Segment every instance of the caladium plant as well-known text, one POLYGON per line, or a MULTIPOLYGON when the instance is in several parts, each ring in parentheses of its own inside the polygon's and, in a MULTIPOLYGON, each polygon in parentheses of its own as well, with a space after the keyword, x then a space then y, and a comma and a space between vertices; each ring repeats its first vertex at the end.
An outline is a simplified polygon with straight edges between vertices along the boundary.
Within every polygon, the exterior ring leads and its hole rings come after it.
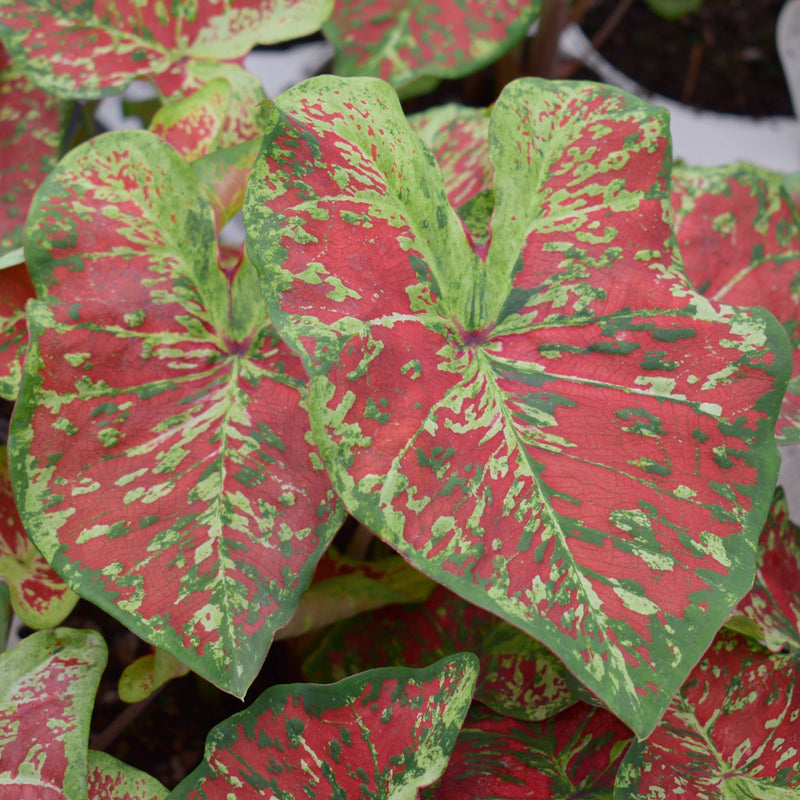
MULTIPOLYGON (((799 535, 776 483, 779 442, 796 442, 798 215, 781 177, 743 164, 711 170, 672 165, 667 115, 642 101, 598 84, 523 79, 509 84, 489 110, 450 103, 407 117, 391 85, 375 78, 316 77, 271 100, 238 62, 253 45, 315 32, 333 10, 325 1, 210 0, 172 8, 148 0, 135 7, 0 0, 1 88, 10 110, 0 120, 4 148, 0 269, 0 396, 14 402, 8 474, 0 472, 0 592, 0 638, 11 606, 36 632, 0 656, 0 782, 16 796, 96 800, 293 797, 664 797, 684 790, 701 797, 793 796, 799 787, 793 730, 799 535), (89 715, 106 648, 96 633, 60 626, 79 596, 111 614, 150 645, 119 679, 119 694, 143 706, 191 670, 232 694, 244 696, 276 639, 282 639, 299 666, 295 681, 272 688, 210 732, 203 761, 166 785, 87 743, 89 715), (144 75, 158 87, 160 105, 146 131, 113 132, 66 150, 64 115, 72 99, 105 96, 144 75), (246 248, 220 244, 220 231, 244 208, 246 248)), ((404 15, 386 24, 394 5, 341 2, 323 28, 338 50, 334 69, 381 75, 409 95, 432 77, 453 77, 508 50, 540 11, 538 3, 403 4, 404 15)))

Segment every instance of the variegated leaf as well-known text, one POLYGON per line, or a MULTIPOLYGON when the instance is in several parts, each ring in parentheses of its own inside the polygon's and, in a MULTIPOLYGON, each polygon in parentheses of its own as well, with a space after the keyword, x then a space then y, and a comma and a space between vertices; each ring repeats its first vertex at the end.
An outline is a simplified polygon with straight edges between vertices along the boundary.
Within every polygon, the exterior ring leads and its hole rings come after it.
POLYGON ((248 53, 257 42, 264 44, 288 40, 316 32, 330 13, 332 0, 249 0, 245 2, 230 0, 206 0, 169 6, 158 0, 143 0, 134 4, 105 3, 94 0, 64 3, 59 0, 3 0, 0 35, 19 65, 34 82, 57 96, 88 98, 119 92, 135 78, 161 73, 186 57, 213 61, 238 59, 248 53))
POLYGON ((777 652, 787 646, 800 654, 800 529, 789 519, 789 510, 783 489, 778 489, 760 541, 758 563, 754 585, 733 611, 734 619, 730 622, 736 624, 736 616, 742 615, 756 624, 763 643, 771 650, 777 652))
POLYGON ((777 444, 800 443, 800 223, 796 209, 783 188, 783 176, 748 164, 735 164, 722 167, 676 167, 673 177, 673 201, 677 239, 687 274, 699 292, 717 301, 744 306, 762 305, 784 324, 793 346, 793 372, 777 426, 777 444))
POLYGON ((18 513, 9 476, 7 447, 3 444, 0 448, 0 577, 8 583, 14 611, 29 628, 40 629, 53 627, 62 623, 75 606, 78 596, 68 588, 31 542, 23 526, 18 513))
POLYGON ((94 631, 60 628, 38 632, 24 639, 10 651, 0 654, 0 796, 22 800, 87 800, 87 744, 94 697, 106 659, 106 647, 101 637, 94 631))
POLYGON ((186 675, 190 671, 187 667, 171 655, 160 648, 153 648, 154 652, 140 657, 127 666, 120 677, 118 688, 119 697, 126 703, 136 703, 145 699, 171 679, 186 675))
POLYGON ((27 212, 34 192, 56 161, 64 126, 62 103, 33 85, 25 75, 13 64, 6 49, 0 44, 0 141, 3 156, 0 168, 3 189, 0 195, 0 255, 20 245, 27 212))
POLYGON ((226 103, 211 102, 209 109, 214 117, 214 124, 219 127, 219 136, 216 146, 220 149, 226 149, 261 136, 267 115, 268 106, 261 107, 266 98, 261 81, 238 64, 200 61, 195 59, 188 59, 175 64, 171 69, 155 77, 154 81, 168 103, 178 102, 187 104, 183 108, 192 108, 190 98, 210 83, 224 80, 229 86, 226 103))
POLYGON ((354 616, 365 611, 399 603, 422 602, 428 598, 436 584, 409 565, 399 555, 368 562, 349 558, 339 553, 332 547, 327 550, 317 566, 313 581, 302 597, 296 613, 288 625, 279 631, 276 638, 286 638, 302 634, 354 616))
POLYGON ((619 772, 614 800, 663 800, 667 798, 687 797, 693 800, 793 800, 800 792, 800 742, 796 721, 800 713, 800 696, 796 696, 800 667, 794 654, 772 654, 751 640, 731 632, 722 632, 676 696, 658 727, 647 740, 633 743, 619 772))
POLYGON ((568 689, 564 666, 544 646, 512 626, 440 587, 425 603, 387 607, 338 624, 322 638, 303 664, 305 677, 314 681, 334 681, 365 669, 401 664, 417 667, 458 651, 473 651, 480 659, 480 671, 474 697, 499 713, 526 720, 545 719, 574 703, 575 699, 568 689))
POLYGON ((25 317, 25 303, 36 295, 25 262, 0 270, 0 397, 9 400, 15 400, 19 390, 23 363, 28 343, 28 336, 25 317))
POLYGON ((392 92, 378 81, 315 78, 279 97, 253 172, 244 211, 248 240, 275 323, 311 375, 309 401, 312 429, 337 491, 351 512, 426 574, 541 640, 642 737, 648 733, 753 577, 757 541, 772 497, 778 462, 772 430, 791 366, 785 334, 769 313, 718 306, 691 290, 674 251, 670 221, 668 124, 663 112, 619 91, 594 84, 521 80, 509 85, 493 109, 489 132, 495 199, 487 256, 473 250, 451 205, 432 155, 411 131, 392 92))
POLYGON ((158 781, 150 775, 132 767, 103 752, 88 750, 88 800, 165 800, 169 791, 158 781))
POLYGON ((442 775, 469 704, 477 672, 476 658, 465 652, 420 670, 401 668, 369 671, 332 685, 295 684, 273 687, 262 694, 251 707, 215 727, 207 739, 205 761, 170 794, 170 800, 207 800, 223 796, 246 800, 315 797, 347 798, 374 797, 389 800, 414 800, 420 787, 430 784, 442 775))
POLYGON ((38 193, 25 236, 29 267, 42 301, 29 304, 30 347, 10 438, 12 473, 21 516, 32 539, 71 587, 216 684, 240 696, 258 672, 275 631, 290 619, 317 561, 343 519, 309 436, 302 366, 270 326, 250 260, 225 267, 216 241, 212 211, 191 168, 172 148, 147 131, 128 131, 101 136, 68 154, 38 193))
POLYGON ((437 4, 420 0, 337 0, 331 18, 322 28, 335 50, 334 70, 341 75, 375 76, 388 81, 396 87, 406 87, 423 77, 454 78, 468 74, 497 59, 524 37, 531 24, 540 14, 541 0, 446 0, 437 4))
POLYGON ((524 722, 473 708, 459 734, 448 768, 439 783, 421 795, 426 800, 574 800, 581 797, 596 800, 611 800, 618 768, 632 739, 631 732, 609 712, 580 703, 543 722, 524 722))

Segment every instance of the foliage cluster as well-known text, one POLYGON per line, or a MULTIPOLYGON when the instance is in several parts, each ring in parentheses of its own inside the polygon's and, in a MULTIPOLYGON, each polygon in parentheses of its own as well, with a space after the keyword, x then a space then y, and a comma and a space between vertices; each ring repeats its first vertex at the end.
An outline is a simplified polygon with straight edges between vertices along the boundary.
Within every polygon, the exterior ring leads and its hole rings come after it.
POLYGON ((709 170, 672 163, 667 113, 608 86, 525 77, 511 81, 488 110, 450 103, 408 116, 399 101, 491 63, 516 45, 550 4, 506 1, 423 4, 329 0, 115 4, 0 0, 3 190, 0 200, 0 396, 15 404, 0 482, 0 605, 39 630, 0 656, 0 791, 18 796, 83 800, 298 797, 788 798, 800 792, 800 698, 794 697, 800 640, 800 547, 778 479, 779 449, 800 442, 800 222, 783 177, 743 163, 709 170), (107 611, 154 648, 124 674, 119 694, 136 702, 190 669, 232 695, 245 696, 276 637, 305 637, 304 682, 275 687, 209 733, 204 761, 171 791, 148 775, 87 746, 91 709, 107 649, 96 632, 60 627, 80 596, 107 611), (336 48, 333 70, 269 99, 240 62, 252 48, 321 31, 336 48), (98 98, 122 91, 135 77, 153 82, 160 100, 145 129, 87 136, 80 128, 98 98), (241 210, 247 235, 243 248, 221 243, 219 233, 241 210))

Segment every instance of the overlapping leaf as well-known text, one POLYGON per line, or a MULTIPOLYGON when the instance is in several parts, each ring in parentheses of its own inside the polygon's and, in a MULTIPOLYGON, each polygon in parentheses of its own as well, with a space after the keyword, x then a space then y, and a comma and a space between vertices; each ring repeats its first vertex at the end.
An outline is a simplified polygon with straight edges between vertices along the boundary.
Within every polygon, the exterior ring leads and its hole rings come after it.
POLYGON ((757 571, 753 587, 736 607, 734 613, 742 615, 756 624, 764 644, 771 650, 776 652, 787 646, 800 653, 800 529, 790 521, 787 502, 783 489, 778 489, 760 541, 757 571))
POLYGON ((27 350, 28 338, 25 317, 25 303, 36 295, 25 262, 0 270, 0 397, 9 400, 16 399, 19 389, 24 358, 27 350))
POLYGON ((86 98, 106 95, 120 91, 135 78, 161 73, 185 57, 207 60, 232 60, 244 56, 257 43, 264 44, 288 40, 315 32, 329 15, 332 3, 328 0, 254 0, 250 3, 233 0, 202 0, 169 6, 157 0, 144 0, 135 4, 109 4, 93 0, 81 3, 64 3, 57 0, 5 0, 0 25, 0 36, 20 66, 33 81, 57 96, 86 98))
POLYGON ((274 631, 290 618, 317 562, 342 519, 309 436, 301 365, 270 326, 251 264, 245 257, 232 267, 224 267, 216 241, 212 211, 190 166, 152 133, 138 131, 104 135, 69 153, 38 194, 25 237, 29 266, 42 301, 29 305, 31 343, 10 439, 12 470, 20 513, 34 542, 68 584, 141 635, 230 692, 242 695, 262 663, 274 631))
POLYGON ((465 653, 438 662, 423 670, 401 669, 369 671, 329 686, 298 684, 274 687, 263 693, 249 709, 236 715, 214 728, 207 739, 205 761, 170 794, 170 800, 195 800, 234 796, 239 800, 312 797, 376 797, 394 800, 410 800, 418 796, 418 789, 435 781, 443 773, 460 727, 467 712, 477 672, 475 657, 465 653))
POLYGON ((140 702, 145 699, 171 679, 186 675, 189 670, 184 664, 160 648, 153 648, 154 652, 140 657, 127 666, 120 677, 118 688, 119 697, 125 702, 130 703, 140 702))
MULTIPOLYGON (((373 561, 363 561, 346 557, 339 553, 333 548, 329 548, 319 562, 311 584, 302 597, 296 613, 288 625, 281 630, 276 638, 286 638, 299 635, 347 618, 368 610, 399 603, 421 602, 428 598, 436 584, 411 567, 400 556, 392 556, 373 561)), ((342 677, 358 670, 353 670, 338 677, 342 677)))
POLYGON ((153 777, 122 762, 106 753, 90 750, 88 754, 88 784, 89 800, 165 800, 169 791, 153 777))
POLYGON ((681 689, 659 725, 647 741, 633 743, 619 772, 615 800, 658 800, 675 797, 690 797, 699 800, 751 800, 755 798, 786 800, 797 797, 800 790, 800 754, 796 721, 800 713, 800 698, 796 691, 800 666, 794 655, 771 653, 751 640, 734 633, 722 632, 681 689))
POLYGON ((747 164, 736 164, 722 167, 676 167, 673 177, 673 201, 677 239, 687 274, 699 292, 715 300, 735 305, 766 307, 784 325, 793 345, 793 371, 777 427, 778 444, 800 443, 800 221, 795 208, 782 186, 784 176, 747 164))
POLYGON ((509 85, 493 109, 489 133, 495 200, 487 257, 473 251, 450 204, 432 155, 411 132, 392 94, 378 82, 317 78, 279 98, 253 173, 244 210, 250 251, 256 261, 275 325, 303 358, 309 374, 312 429, 339 494, 352 513, 429 576, 543 641, 640 736, 648 734, 732 607, 752 584, 757 540, 771 500, 778 460, 773 440, 774 422, 790 369, 785 334, 769 313, 718 306, 690 290, 673 248, 670 221, 668 129, 661 111, 614 90, 590 84, 522 80, 509 85))
POLYGON ((38 632, 24 639, 10 651, 0 654, 0 795, 10 798, 46 800, 87 800, 87 744, 94 696, 106 659, 106 647, 100 636, 95 632, 59 628, 54 630, 38 632))
POLYGON ((317 645, 303 665, 305 677, 314 681, 333 681, 365 669, 401 664, 417 667, 458 651, 473 651, 480 658, 480 672, 475 691, 475 698, 500 713, 526 720, 540 720, 552 715, 574 703, 575 699, 568 689, 564 666, 546 648, 519 630, 440 587, 424 604, 411 604, 380 609, 334 626, 317 645))
POLYGON ((381 77, 396 87, 404 87, 424 77, 454 78, 468 74, 497 59, 523 38, 533 20, 538 17, 541 5, 540 0, 448 0, 441 2, 386 0, 367 2, 363 0, 339 0, 323 30, 335 49, 334 69, 338 74, 381 77))
POLYGON ((424 800, 511 800, 533 798, 540 800, 571 800, 585 797, 594 800, 611 800, 617 770, 632 738, 631 732, 608 711, 578 704, 541 723, 524 722, 473 708, 459 734, 448 768, 436 786, 423 792, 424 800))
POLYGON ((0 43, 0 103, 2 110, 0 117, 0 146, 3 156, 0 172, 3 188, 0 194, 0 255, 20 245, 27 212, 35 190, 56 162, 63 128, 61 102, 34 86, 22 72, 13 65, 6 49, 0 43))
POLYGON ((0 581, 0 652, 6 649, 8 642, 12 616, 10 591, 7 583, 0 581))
POLYGON ((76 604, 78 597, 63 582, 31 542, 22 524, 16 506, 9 475, 7 447, 3 444, 0 448, 0 575, 9 585, 14 610, 26 626, 36 629, 53 627, 62 623, 76 604))

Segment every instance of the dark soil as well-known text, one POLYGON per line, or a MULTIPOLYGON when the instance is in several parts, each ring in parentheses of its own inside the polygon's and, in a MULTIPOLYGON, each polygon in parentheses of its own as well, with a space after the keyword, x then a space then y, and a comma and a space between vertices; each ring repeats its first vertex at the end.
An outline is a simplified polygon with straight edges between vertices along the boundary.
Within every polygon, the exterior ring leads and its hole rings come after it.
MULTIPOLYGON (((775 44, 776 21, 784 0, 705 0, 700 10, 672 22, 664 20, 649 9, 644 0, 634 0, 609 38, 598 48, 602 55, 623 72, 651 91, 688 104, 715 111, 757 116, 793 114, 789 95, 775 44)), ((596 35, 621 0, 597 0, 582 20, 582 28, 590 38, 596 35)))

